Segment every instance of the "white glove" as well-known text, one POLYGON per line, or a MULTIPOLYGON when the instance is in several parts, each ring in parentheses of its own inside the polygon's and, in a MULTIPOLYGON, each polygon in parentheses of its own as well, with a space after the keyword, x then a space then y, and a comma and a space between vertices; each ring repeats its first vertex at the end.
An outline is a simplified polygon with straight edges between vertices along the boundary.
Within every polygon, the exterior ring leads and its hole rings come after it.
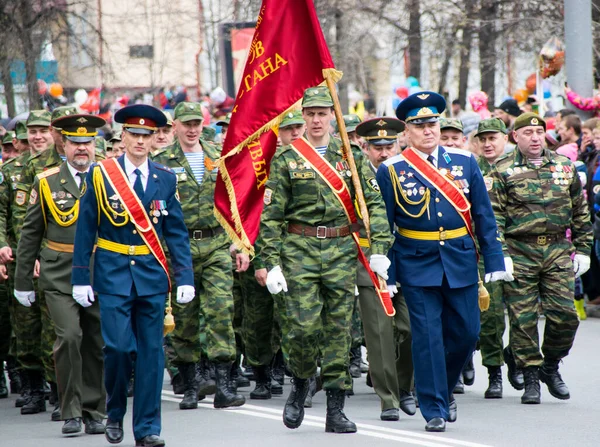
POLYGON ((177 286, 177 295, 176 300, 178 304, 186 304, 190 302, 194 299, 195 295, 195 287, 188 285, 177 286))
POLYGON ((392 298, 396 295, 398 294, 398 289, 396 285, 394 284, 389 284, 388 283, 387 288, 390 295, 390 298, 392 298))
POLYGON ((287 292, 288 291, 287 284, 286 280, 281 270, 280 266, 276 266, 267 273, 266 285, 268 289, 271 294, 277 294, 282 291, 287 292))
POLYGON ((389 279, 388 278, 388 269, 391 265, 391 261, 384 255, 372 254, 369 261, 371 270, 377 274, 385 280, 389 279))
POLYGON ((359 290, 357 286, 355 285, 354 295, 357 296, 359 296, 360 292, 359 294, 359 290))
POLYGON ((75 301, 83 307, 87 307, 91 306, 95 299, 92 287, 89 285, 81 286, 83 285, 74 285, 72 289, 72 295, 75 301))
POLYGON ((509 282, 514 281, 514 277, 513 275, 514 271, 514 267, 512 259, 510 256, 504 257, 505 271, 498 271, 485 274, 485 283, 500 281, 504 281, 509 282))
POLYGON ((20 304, 26 307, 31 307, 32 303, 36 302, 35 301, 35 292, 33 291, 19 291, 15 289, 14 291, 14 295, 17 300, 18 300, 20 304))
POLYGON ((589 256, 584 255, 580 254, 575 254, 573 261, 573 267, 575 274, 576 279, 587 272, 590 268, 590 264, 591 260, 589 256))

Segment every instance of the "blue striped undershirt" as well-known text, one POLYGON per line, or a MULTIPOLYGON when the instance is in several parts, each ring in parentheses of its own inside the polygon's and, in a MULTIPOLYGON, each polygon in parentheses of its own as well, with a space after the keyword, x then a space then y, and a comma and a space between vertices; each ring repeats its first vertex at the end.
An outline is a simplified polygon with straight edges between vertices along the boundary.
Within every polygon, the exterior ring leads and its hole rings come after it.
POLYGON ((198 184, 202 183, 205 168, 204 163, 204 152, 185 152, 185 155, 194 176, 198 184))
POLYGON ((327 149, 327 146, 318 146, 320 147, 315 147, 316 150, 323 158, 325 154, 327 149))

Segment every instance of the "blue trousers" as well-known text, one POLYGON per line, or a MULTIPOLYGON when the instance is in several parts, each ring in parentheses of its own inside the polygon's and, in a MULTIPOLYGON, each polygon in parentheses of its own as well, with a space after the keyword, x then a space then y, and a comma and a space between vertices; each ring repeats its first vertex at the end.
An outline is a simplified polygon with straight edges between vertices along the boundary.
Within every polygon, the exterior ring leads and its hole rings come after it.
POLYGON ((104 340, 105 385, 107 393, 107 415, 111 421, 122 421, 126 412, 128 383, 134 368, 133 430, 136 441, 148 435, 159 435, 161 430, 161 394, 164 370, 163 335, 164 312, 166 298, 165 294, 145 296, 138 296, 134 286, 129 296, 99 294, 102 333, 104 340))
POLYGON ((460 288, 451 289, 445 277, 440 287, 418 287, 402 285, 402 289, 409 312, 412 335, 412 351, 416 389, 421 412, 426 421, 436 417, 448 418, 449 396, 457 383, 462 369, 474 351, 480 330, 480 313, 478 305, 478 284, 460 288))

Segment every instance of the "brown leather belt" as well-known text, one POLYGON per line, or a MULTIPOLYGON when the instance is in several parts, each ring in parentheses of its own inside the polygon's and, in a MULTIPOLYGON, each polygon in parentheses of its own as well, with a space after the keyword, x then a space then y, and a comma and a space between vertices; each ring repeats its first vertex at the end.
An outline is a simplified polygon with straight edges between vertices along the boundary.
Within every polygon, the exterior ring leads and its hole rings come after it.
POLYGON ((311 237, 316 237, 320 239, 343 237, 349 236, 351 233, 359 231, 360 225, 358 224, 348 225, 340 227, 331 227, 321 226, 313 227, 289 223, 287 229, 289 233, 291 233, 311 237))
POLYGON ((543 246, 553 243, 560 242, 564 241, 566 238, 566 234, 550 234, 546 235, 520 235, 518 236, 506 235, 506 239, 513 239, 522 242, 535 244, 543 246))
MULTIPOLYGON (((74 251, 74 244, 66 244, 48 240, 47 243, 47 248, 54 251, 66 253, 73 253, 74 251)), ((94 245, 93 249, 94 253, 96 249, 96 245, 94 245)))
POLYGON ((200 240, 210 238, 223 233, 224 229, 221 227, 217 227, 212 229, 204 229, 188 230, 189 238, 195 240, 200 240))

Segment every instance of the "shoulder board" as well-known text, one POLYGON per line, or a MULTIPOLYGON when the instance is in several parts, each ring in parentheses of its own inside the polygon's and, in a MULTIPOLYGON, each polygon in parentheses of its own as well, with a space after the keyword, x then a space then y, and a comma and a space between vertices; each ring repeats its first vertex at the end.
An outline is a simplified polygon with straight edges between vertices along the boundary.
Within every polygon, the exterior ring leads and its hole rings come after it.
POLYGON ((0 169, 4 169, 5 167, 10 165, 11 164, 16 162, 16 156, 15 158, 11 158, 11 159, 5 162, 3 162, 0 168, 0 169))
POLYGON ((455 148, 451 148, 447 147, 444 146, 444 148, 447 153, 461 155, 469 158, 473 156, 473 153, 467 150, 455 148))
POLYGON ((221 147, 215 144, 216 143, 209 142, 205 140, 199 140, 201 141, 201 145, 207 156, 211 159, 218 159, 220 156, 221 151, 221 147))
POLYGON ((574 163, 567 157, 561 154, 555 153, 553 153, 554 160, 555 162, 559 162, 562 164, 573 165, 574 163))
POLYGON ((56 174, 60 171, 60 166, 58 166, 44 171, 36 175, 38 176, 35 176, 39 179, 45 178, 56 174))
POLYGON ((276 149, 276 150, 273 156, 273 159, 280 156, 285 153, 293 149, 292 145, 287 145, 276 149))
POLYGON ((404 157, 400 154, 398 154, 384 161, 383 164, 388 167, 399 162, 405 161, 404 157))
MULTIPOLYGON (((34 154, 30 156, 27 163, 42 156, 46 151, 42 151, 34 154)), ((46 150, 50 150, 50 147, 49 149, 46 150)))
POLYGON ((156 168, 162 171, 167 172, 173 175, 175 175, 174 171, 172 169, 162 165, 156 163, 154 164, 155 168, 156 168))
POLYGON ((166 151, 169 146, 161 148, 160 148, 153 151, 151 154, 152 157, 155 157, 161 154, 166 151))

